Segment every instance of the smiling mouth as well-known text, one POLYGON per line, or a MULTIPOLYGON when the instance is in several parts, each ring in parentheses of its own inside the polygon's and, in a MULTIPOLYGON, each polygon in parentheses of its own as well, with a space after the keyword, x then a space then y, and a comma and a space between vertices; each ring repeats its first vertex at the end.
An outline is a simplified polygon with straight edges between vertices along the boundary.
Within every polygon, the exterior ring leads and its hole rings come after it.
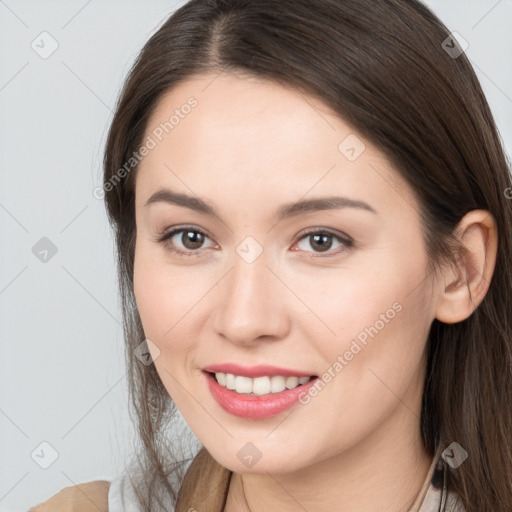
POLYGON ((279 375, 263 376, 252 378, 244 376, 220 372, 206 372, 214 378, 219 385, 226 389, 242 395, 253 396, 259 396, 272 395, 293 389, 304 385, 318 377, 314 375, 310 376, 283 376, 279 375))

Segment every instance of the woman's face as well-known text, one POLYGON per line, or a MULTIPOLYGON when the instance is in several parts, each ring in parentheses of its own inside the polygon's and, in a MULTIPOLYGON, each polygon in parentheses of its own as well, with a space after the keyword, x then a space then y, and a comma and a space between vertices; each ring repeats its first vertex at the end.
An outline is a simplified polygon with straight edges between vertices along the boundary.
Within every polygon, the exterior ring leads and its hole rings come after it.
POLYGON ((182 83, 163 97, 148 125, 136 181, 136 240, 134 286, 136 301, 155 366, 167 390, 198 439, 223 466, 238 472, 291 472, 345 453, 355 448, 373 449, 382 443, 417 438, 425 364, 424 351, 428 331, 435 314, 435 284, 429 276, 417 202, 409 188, 385 157, 319 100, 269 82, 225 73, 218 75, 202 75, 182 83), (239 392, 221 387, 204 368, 234 363, 241 368, 223 368, 229 388, 236 384, 239 392), (277 391, 297 384, 296 376, 318 376, 298 391, 277 391), (249 380, 250 369, 259 365, 273 366, 251 373, 261 379, 249 380), (161 244, 157 240, 165 234, 180 229, 161 244))

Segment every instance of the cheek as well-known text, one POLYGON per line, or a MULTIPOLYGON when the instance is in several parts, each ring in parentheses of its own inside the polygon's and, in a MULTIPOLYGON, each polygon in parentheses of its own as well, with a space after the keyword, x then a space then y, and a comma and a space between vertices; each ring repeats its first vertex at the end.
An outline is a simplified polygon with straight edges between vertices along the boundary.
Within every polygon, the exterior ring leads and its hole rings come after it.
POLYGON ((186 332, 185 327, 191 313, 189 304, 197 295, 190 283, 190 277, 185 277, 182 272, 178 273, 172 271, 172 267, 158 260, 159 254, 152 248, 141 244, 136 246, 134 266, 134 292, 145 337, 150 340, 158 349, 152 348, 152 344, 148 344, 156 370, 167 392, 179 409, 187 408, 187 397, 183 395, 181 383, 185 381, 184 370, 186 366, 185 362, 192 349, 190 345, 190 332, 186 332))
POLYGON ((352 305, 347 303, 347 309, 339 314, 339 332, 343 334, 337 337, 338 343, 323 352, 327 363, 324 372, 329 374, 325 388, 318 393, 318 397, 310 397, 312 410, 323 410, 326 438, 338 439, 343 432, 343 442, 355 442, 369 433, 395 410, 406 416, 412 416, 411 411, 417 411, 423 382, 424 350, 428 327, 421 327, 418 320, 422 313, 423 297, 409 293, 407 287, 398 287, 396 282, 393 292, 376 296, 363 307, 356 296, 352 305))
POLYGON ((391 330, 389 325, 401 323, 404 315, 400 312, 404 306, 404 299, 408 292, 405 274, 416 270, 404 268, 398 270, 399 264, 391 261, 386 267, 381 257, 377 266, 366 258, 360 260, 353 258, 348 265, 341 264, 339 270, 329 269, 324 272, 314 269, 308 272, 297 272, 284 277, 284 281, 293 283, 293 289, 307 308, 299 318, 308 319, 308 322, 298 320, 300 327, 308 330, 307 338, 318 343, 318 348, 331 357, 350 349, 353 340, 358 339, 362 345, 373 336, 383 337, 382 334, 391 330))
POLYGON ((204 310, 207 300, 205 296, 216 282, 210 271, 203 270, 198 266, 191 267, 172 265, 163 250, 142 243, 136 247, 134 266, 134 290, 138 309, 145 336, 157 346, 159 351, 158 356, 154 360, 155 367, 167 391, 180 410, 187 410, 190 406, 190 396, 183 391, 183 383, 192 378, 191 368, 198 366, 194 363, 200 338, 198 333, 205 319, 204 310))
POLYGON ((311 309, 321 312, 321 319, 333 332, 309 338, 318 340, 316 350, 321 351, 326 364, 325 372, 335 375, 328 385, 336 394, 341 403, 354 402, 354 408, 378 406, 380 400, 393 397, 390 388, 398 395, 403 395, 421 364, 423 353, 431 322, 427 283, 420 284, 425 273, 425 263, 420 256, 415 259, 401 258, 379 259, 379 265, 373 265, 368 262, 360 268, 368 268, 367 272, 346 272, 337 280, 325 280, 322 292, 313 296, 314 300, 311 304, 311 309))
POLYGON ((188 315, 193 314, 193 309, 199 302, 208 289, 203 278, 194 266, 194 271, 188 271, 187 267, 177 267, 168 263, 163 250, 149 247, 147 242, 136 246, 134 266, 134 291, 140 316, 146 335, 162 341, 173 336, 188 319, 188 315))

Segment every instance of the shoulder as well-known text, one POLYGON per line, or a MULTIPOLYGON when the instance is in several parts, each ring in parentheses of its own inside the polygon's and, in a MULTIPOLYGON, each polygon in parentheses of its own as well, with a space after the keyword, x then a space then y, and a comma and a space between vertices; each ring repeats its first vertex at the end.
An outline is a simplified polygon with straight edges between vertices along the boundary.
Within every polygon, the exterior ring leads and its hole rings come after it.
POLYGON ((67 487, 44 502, 30 508, 28 512, 89 512, 108 512, 108 497, 110 482, 102 480, 98 480, 67 487))

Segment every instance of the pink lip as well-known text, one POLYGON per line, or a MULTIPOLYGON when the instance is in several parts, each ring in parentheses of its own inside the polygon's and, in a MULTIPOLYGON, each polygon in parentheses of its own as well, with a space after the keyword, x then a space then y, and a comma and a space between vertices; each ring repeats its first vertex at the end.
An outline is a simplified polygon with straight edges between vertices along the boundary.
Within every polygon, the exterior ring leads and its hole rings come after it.
POLYGON ((290 376, 299 376, 297 377, 314 376, 310 373, 305 373, 297 370, 281 368, 267 365, 259 365, 251 367, 247 367, 232 363, 225 363, 227 364, 211 365, 203 368, 204 371, 214 373, 220 372, 249 377, 253 378, 265 376, 274 376, 278 375, 287 377, 290 376))
POLYGON ((226 412, 239 417, 256 420, 269 418, 277 415, 294 405, 303 393, 307 393, 308 389, 316 383, 317 377, 311 379, 308 383, 301 385, 289 390, 285 390, 281 392, 262 396, 240 394, 232 390, 225 388, 218 383, 213 375, 207 372, 203 372, 207 380, 208 387, 213 397, 226 412))

